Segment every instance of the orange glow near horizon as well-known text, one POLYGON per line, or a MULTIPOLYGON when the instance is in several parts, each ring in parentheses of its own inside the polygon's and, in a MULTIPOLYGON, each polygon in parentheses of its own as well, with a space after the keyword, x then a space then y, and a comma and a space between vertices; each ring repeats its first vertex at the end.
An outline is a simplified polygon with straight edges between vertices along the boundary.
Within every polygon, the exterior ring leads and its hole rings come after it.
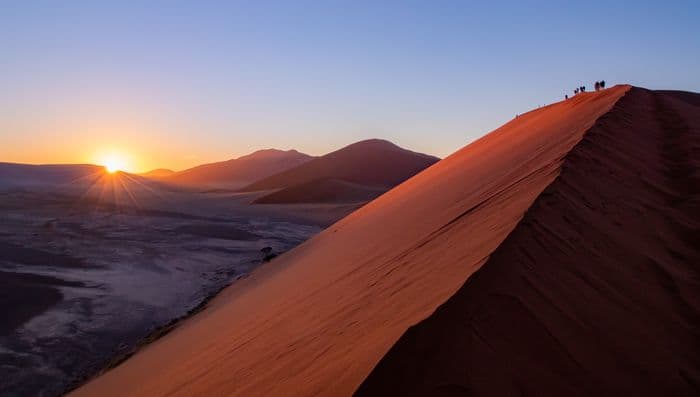
POLYGON ((112 151, 105 154, 99 155, 96 158, 96 163, 100 165, 104 166, 106 171, 111 174, 115 173, 119 171, 131 171, 130 162, 127 156, 121 153, 112 151))

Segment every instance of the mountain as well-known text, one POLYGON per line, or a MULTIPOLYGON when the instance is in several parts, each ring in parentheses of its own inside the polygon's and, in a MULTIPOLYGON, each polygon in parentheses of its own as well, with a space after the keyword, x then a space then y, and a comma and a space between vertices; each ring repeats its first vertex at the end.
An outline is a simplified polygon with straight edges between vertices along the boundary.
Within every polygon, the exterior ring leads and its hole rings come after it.
POLYGON ((273 149, 259 151, 231 160, 201 165, 160 178, 164 182, 181 185, 214 187, 223 188, 238 188, 282 171, 292 168, 309 161, 314 157, 292 150, 284 151, 273 149))
POLYGON ((105 172, 104 167, 95 165, 85 164, 59 164, 37 165, 14 163, 0 163, 0 188, 15 187, 52 187, 74 183, 89 179, 95 178, 105 172))
POLYGON ((160 169, 155 169, 138 175, 149 178, 163 178, 171 176, 175 173, 175 171, 168 169, 162 168, 158 168, 160 169))
POLYGON ((626 86, 618 86, 598 92, 587 93, 525 113, 382 195, 293 250, 268 263, 222 292, 200 313, 183 322, 175 330, 76 391, 74 396, 257 395, 484 395, 639 395, 696 395, 700 368, 697 350, 700 309, 700 239, 699 182, 700 108, 677 96, 626 86))
POLYGON ((20 190, 30 192, 51 193, 43 197, 56 198, 74 197, 74 205, 98 204, 104 206, 115 206, 122 210, 128 207, 141 208, 146 202, 162 204, 166 197, 166 193, 172 189, 157 180, 121 171, 113 173, 108 173, 103 166, 86 164, 59 164, 37 165, 13 163, 0 163, 0 189, 5 191, 20 190))
POLYGON ((255 203, 341 202, 358 198, 373 198, 439 161, 436 157, 410 151, 383 140, 373 139, 358 142, 293 168, 271 176, 244 187, 242 191, 256 191, 278 189, 285 189, 259 199, 255 203), (332 192, 331 185, 339 189, 338 193, 332 192))

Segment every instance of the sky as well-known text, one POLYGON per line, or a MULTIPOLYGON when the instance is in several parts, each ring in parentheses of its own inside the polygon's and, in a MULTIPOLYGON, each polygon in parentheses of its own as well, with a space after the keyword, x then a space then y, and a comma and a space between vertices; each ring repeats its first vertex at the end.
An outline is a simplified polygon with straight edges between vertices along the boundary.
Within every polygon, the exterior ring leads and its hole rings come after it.
POLYGON ((34 163, 98 163, 111 156, 121 157, 128 171, 140 172, 162 167, 178 170, 203 163, 233 158, 264 148, 295 149, 318 156, 362 139, 382 137, 406 148, 444 157, 523 112, 561 99, 579 85, 593 86, 594 80, 605 79, 608 86, 623 82, 654 89, 677 89, 700 92, 700 1, 638 1, 633 4, 606 1, 566 2, 486 1, 283 1, 12 1, 0 0, 0 161, 34 163))

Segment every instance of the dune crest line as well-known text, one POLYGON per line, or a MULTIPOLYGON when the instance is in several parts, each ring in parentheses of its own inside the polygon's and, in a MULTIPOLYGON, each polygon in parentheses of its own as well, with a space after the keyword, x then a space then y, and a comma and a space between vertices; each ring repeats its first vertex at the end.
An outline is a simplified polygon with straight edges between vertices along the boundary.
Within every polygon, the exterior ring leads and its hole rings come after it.
POLYGON ((457 292, 425 320, 410 328, 383 358, 357 391, 356 396, 395 395, 663 395, 692 395, 700 392, 700 283, 700 239, 700 182, 699 178, 700 118, 697 105, 670 94, 633 88, 602 116, 565 158, 560 175, 540 195, 518 225, 487 261, 457 292))

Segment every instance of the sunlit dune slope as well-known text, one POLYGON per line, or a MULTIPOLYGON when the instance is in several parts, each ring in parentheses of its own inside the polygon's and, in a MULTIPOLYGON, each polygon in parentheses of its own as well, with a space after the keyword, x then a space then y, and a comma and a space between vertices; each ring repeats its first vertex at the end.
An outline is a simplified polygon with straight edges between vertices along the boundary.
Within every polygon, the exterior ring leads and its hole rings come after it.
POLYGON ((74 392, 78 396, 238 395, 242 396, 351 395, 408 327, 425 319, 463 285, 466 279, 482 265, 519 222, 530 205, 559 174, 564 157, 629 88, 618 86, 599 93, 590 93, 524 114, 410 179, 329 228, 301 246, 260 268, 252 276, 224 291, 205 310, 119 366, 74 392))
POLYGON ((428 318, 406 332, 358 390, 358 396, 415 395, 559 395, 563 396, 630 395, 700 395, 700 94, 652 91, 633 88, 588 132, 583 140, 567 155, 560 176, 544 190, 523 219, 482 268, 461 287, 458 292, 428 318))

